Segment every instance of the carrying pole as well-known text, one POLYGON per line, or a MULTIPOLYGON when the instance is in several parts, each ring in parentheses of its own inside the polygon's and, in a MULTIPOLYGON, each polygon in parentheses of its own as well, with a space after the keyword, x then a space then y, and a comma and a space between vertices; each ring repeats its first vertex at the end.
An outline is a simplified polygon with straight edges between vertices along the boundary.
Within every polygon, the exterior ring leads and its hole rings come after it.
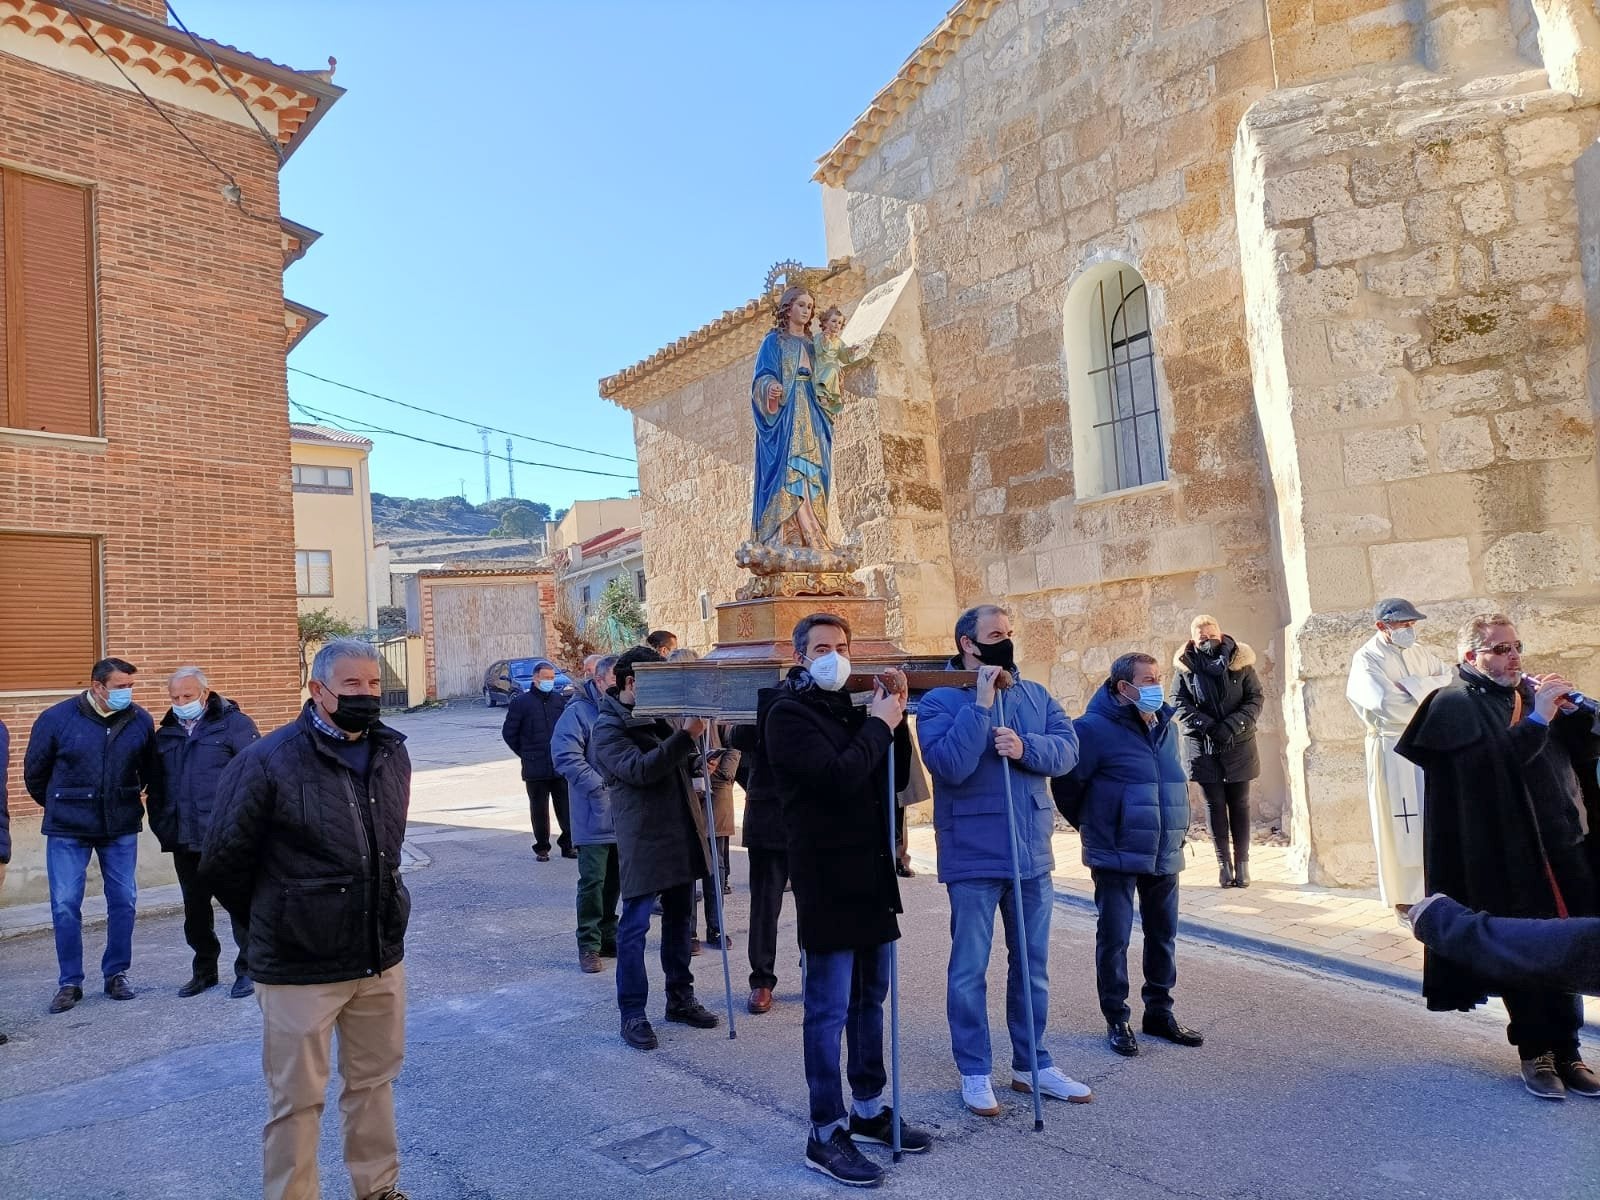
POLYGON ((708 892, 707 905, 715 904, 724 977, 726 1006, 728 1016, 729 1040, 736 1039, 736 1032, 728 948, 729 938, 726 930, 723 900, 721 861, 715 829, 712 770, 710 760, 712 722, 708 719, 701 740, 701 755, 704 790, 703 796, 711 869, 711 878, 703 889, 708 892))
MULTIPOLYGON (((900 1058, 900 1032, 898 970, 898 939, 889 942, 890 1055, 892 1127, 891 1146, 894 1163, 900 1163, 903 1157, 901 1128, 902 1124, 900 1058)), ((890 861, 892 865, 898 858, 897 815, 898 799, 895 786, 896 771, 894 742, 891 738, 888 750, 886 803, 890 861)))
MULTIPOLYGON (((1024 915, 1020 868, 1017 820, 1012 800, 1011 760, 1002 755, 1001 759, 1010 847, 1012 888, 1014 911, 1014 926, 1017 931, 1017 950, 1023 983, 1024 1014, 1027 1024, 1029 1061, 1034 1112, 1034 1131, 1042 1133, 1044 1126, 1033 996, 1026 922, 1024 915)), ((997 689, 995 696, 996 719, 1000 726, 1005 726, 1003 690, 997 689)))

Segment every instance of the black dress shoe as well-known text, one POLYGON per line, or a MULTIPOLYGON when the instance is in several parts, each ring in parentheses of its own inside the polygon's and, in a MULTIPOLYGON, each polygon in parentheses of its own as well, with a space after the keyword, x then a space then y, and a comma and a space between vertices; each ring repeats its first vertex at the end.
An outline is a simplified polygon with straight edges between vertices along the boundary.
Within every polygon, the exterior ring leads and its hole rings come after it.
MULTIPOLYGON (((886 1107, 874 1118, 864 1118, 852 1112, 849 1118, 849 1132, 853 1141, 892 1146, 894 1114, 892 1108, 886 1107)), ((906 1153, 919 1153, 928 1151, 934 1142, 931 1134, 902 1122, 900 1126, 901 1150, 906 1153)))
POLYGON ((82 988, 74 985, 67 985, 60 988, 48 1007, 48 1013, 57 1014, 70 1010, 82 999, 82 988))
POLYGON ((209 973, 195 972, 186 983, 179 988, 177 993, 179 997, 186 998, 198 995, 219 983, 216 972, 209 973))
POLYGON ((577 859, 579 856, 577 850, 570 848, 561 849, 561 854, 564 859, 577 859))
POLYGON ((643 1017, 635 1017, 623 1021, 621 1028, 621 1037, 631 1047, 642 1050, 655 1050, 658 1045, 658 1039, 648 1019, 643 1017))
POLYGON ((1129 1023, 1123 1022, 1108 1026, 1108 1042, 1113 1051, 1120 1055, 1127 1057, 1136 1056, 1139 1051, 1136 1037, 1129 1023))
POLYGON ((1163 1039, 1182 1046, 1198 1047, 1203 1044, 1204 1039, 1201 1034, 1180 1024, 1170 1013, 1163 1016, 1146 1015, 1142 1022, 1142 1029, 1145 1034, 1163 1039))
POLYGON ((231 987, 229 994, 231 999, 245 998, 254 994, 254 983, 247 975, 237 975, 231 987))
POLYGON ((682 1023, 696 1028, 705 1029, 715 1028, 720 1024, 719 1018, 696 999, 692 999, 686 1002, 677 1004, 669 1004, 665 1013, 665 1019, 671 1022, 682 1023))

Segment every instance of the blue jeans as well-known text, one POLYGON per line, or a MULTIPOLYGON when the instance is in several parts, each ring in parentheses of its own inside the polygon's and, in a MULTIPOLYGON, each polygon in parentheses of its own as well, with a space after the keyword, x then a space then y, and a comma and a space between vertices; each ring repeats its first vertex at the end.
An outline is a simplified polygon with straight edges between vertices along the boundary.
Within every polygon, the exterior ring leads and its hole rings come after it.
POLYGON ((130 834, 107 841, 90 841, 64 836, 47 836, 47 871, 53 926, 59 969, 59 986, 82 986, 84 978, 81 908, 91 854, 98 856, 108 913, 107 940, 101 966, 104 979, 126 972, 130 968, 137 891, 136 882, 137 834, 130 834))
POLYGON ((1146 1016, 1170 1016, 1173 1005, 1171 992, 1176 982, 1175 942, 1179 907, 1178 875, 1134 874, 1091 868, 1098 916, 1096 934, 1096 974, 1100 1005, 1107 1024, 1120 1024, 1129 1021, 1127 953, 1131 936, 1134 900, 1137 892, 1143 935, 1143 969, 1145 981, 1141 994, 1146 1016))
MULTIPOLYGON (((623 1021, 644 1016, 649 990, 645 961, 645 943, 656 895, 646 894, 624 900, 616 936, 617 955, 616 972, 618 1003, 623 1021)), ((692 931, 693 883, 687 883, 659 892, 663 912, 661 930, 660 960, 665 976, 668 1006, 686 1003, 694 999, 693 978, 690 966, 692 931)))
POLYGON ((803 1043, 811 1122, 818 1135, 846 1118, 839 1069, 842 1037, 848 1048, 847 1072, 856 1109, 862 1116, 876 1116, 881 1110, 879 1099, 888 1080, 884 1063, 883 1006, 889 987, 890 944, 873 947, 830 952, 812 951, 805 953, 803 1043))
MULTIPOLYGON (((996 908, 1000 911, 1008 953, 1006 1010, 1013 1072, 1029 1071, 1029 1042, 1012 883, 1009 879, 981 879, 949 882, 952 945, 947 980, 947 1013, 954 1057, 961 1075, 988 1075, 992 1069, 986 978, 991 949, 996 908)), ((1034 1021, 1033 1031, 1039 1069, 1047 1069, 1054 1062, 1043 1044, 1048 1012, 1048 952, 1053 889, 1049 873, 1021 881, 1022 903, 1034 1021)))

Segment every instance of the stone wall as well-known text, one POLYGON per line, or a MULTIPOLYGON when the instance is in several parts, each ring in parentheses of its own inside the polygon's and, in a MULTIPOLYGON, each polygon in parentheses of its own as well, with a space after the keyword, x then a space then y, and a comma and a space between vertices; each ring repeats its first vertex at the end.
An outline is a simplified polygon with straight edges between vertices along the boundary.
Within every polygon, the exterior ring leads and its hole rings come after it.
POLYGON ((1413 67, 1277 92, 1251 110, 1240 133, 1236 171, 1258 401, 1278 502, 1281 552, 1289 582, 1288 727, 1296 845, 1312 848, 1312 876, 1330 882, 1364 882, 1372 872, 1360 730, 1342 696, 1351 649, 1367 626, 1375 597, 1403 594, 1429 613, 1424 640, 1453 662, 1455 627, 1474 610, 1508 608, 1529 648, 1531 669, 1558 668, 1591 686, 1600 683, 1600 495, 1596 489, 1594 417, 1586 388, 1593 334, 1580 268, 1574 163, 1595 138, 1595 113, 1549 87, 1542 70, 1456 83, 1413 67))
POLYGON ((1264 6, 1209 0, 1053 6, 1018 1, 998 5, 901 115, 828 200, 830 252, 851 251, 873 286, 914 268, 925 330, 958 604, 995 597, 1014 606, 1024 669, 1048 683, 1070 711, 1079 712, 1117 653, 1140 648, 1168 661, 1196 612, 1210 611, 1257 650, 1271 702, 1261 729, 1266 775, 1257 789, 1257 816, 1276 817, 1285 795, 1277 706, 1283 589, 1272 564, 1268 493, 1252 401, 1228 153, 1246 108, 1273 85, 1264 6), (1064 324, 1069 288, 1085 267, 1114 259, 1138 269, 1150 289, 1171 478, 1154 486, 1080 501, 1075 490, 1064 324))

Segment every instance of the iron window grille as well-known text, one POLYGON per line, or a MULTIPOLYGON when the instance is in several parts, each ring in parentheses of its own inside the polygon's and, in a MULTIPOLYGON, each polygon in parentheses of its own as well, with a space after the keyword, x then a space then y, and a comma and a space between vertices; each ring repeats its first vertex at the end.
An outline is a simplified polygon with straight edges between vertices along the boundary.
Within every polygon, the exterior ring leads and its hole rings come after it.
POLYGON ((1099 283, 1091 318, 1097 325, 1092 347, 1097 359, 1089 372, 1096 394, 1096 437, 1103 463, 1109 464, 1109 492, 1165 480, 1167 476, 1155 373, 1155 351, 1150 327, 1146 286, 1134 272, 1121 270, 1099 283))

